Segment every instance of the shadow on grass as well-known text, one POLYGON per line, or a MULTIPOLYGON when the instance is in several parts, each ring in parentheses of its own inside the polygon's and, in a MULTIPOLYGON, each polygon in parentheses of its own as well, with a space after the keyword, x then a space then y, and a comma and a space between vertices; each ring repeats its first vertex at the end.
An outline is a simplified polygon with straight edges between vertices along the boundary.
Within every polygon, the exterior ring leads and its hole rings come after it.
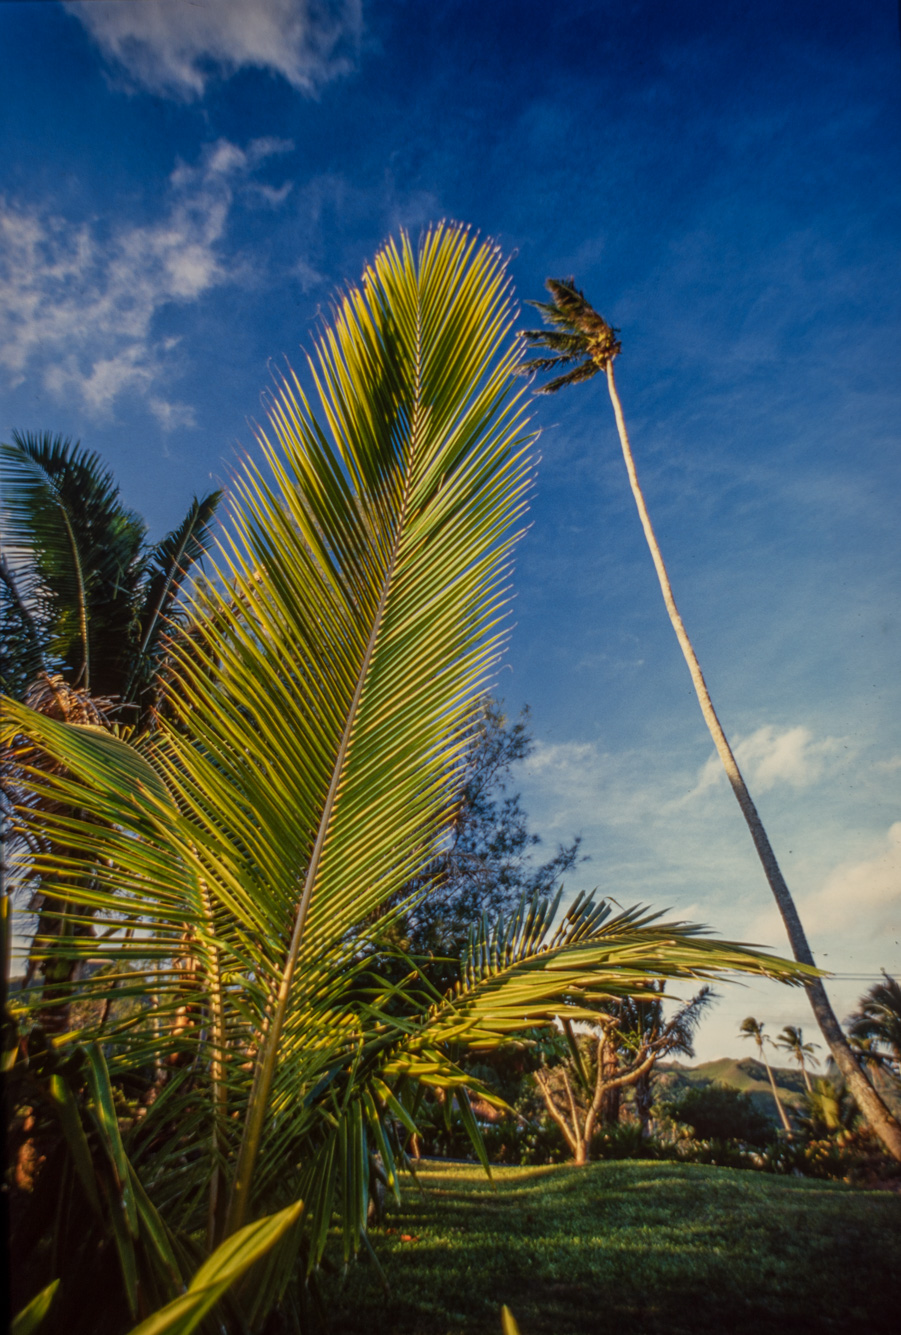
POLYGON ((526 1335, 724 1335, 784 1335, 784 1331, 895 1334, 901 1293, 901 1199, 884 1193, 854 1191, 840 1184, 784 1179, 708 1166, 618 1162, 579 1168, 495 1169, 496 1190, 475 1166, 426 1167, 420 1175, 427 1194, 420 1196, 413 1187, 372 1242, 392 1289, 386 1299, 369 1264, 354 1265, 336 1300, 330 1330, 339 1335, 498 1335, 500 1304, 508 1303, 526 1335))

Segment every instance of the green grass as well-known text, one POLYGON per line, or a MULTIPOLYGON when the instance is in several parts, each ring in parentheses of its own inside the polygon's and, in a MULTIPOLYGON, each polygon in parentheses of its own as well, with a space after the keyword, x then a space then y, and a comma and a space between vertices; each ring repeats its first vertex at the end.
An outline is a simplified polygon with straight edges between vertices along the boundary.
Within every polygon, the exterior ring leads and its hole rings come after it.
POLYGON ((403 1206, 372 1239, 391 1291, 385 1296, 371 1261, 353 1266, 332 1312, 331 1331, 351 1335, 500 1335, 500 1304, 509 1304, 524 1335, 756 1335, 791 1332, 897 1332, 901 1299, 901 1198, 890 1193, 860 1191, 836 1184, 694 1165, 605 1161, 583 1169, 556 1167, 495 1169, 497 1191, 477 1168, 466 1165, 429 1166, 420 1173, 426 1196, 406 1187, 403 1206))

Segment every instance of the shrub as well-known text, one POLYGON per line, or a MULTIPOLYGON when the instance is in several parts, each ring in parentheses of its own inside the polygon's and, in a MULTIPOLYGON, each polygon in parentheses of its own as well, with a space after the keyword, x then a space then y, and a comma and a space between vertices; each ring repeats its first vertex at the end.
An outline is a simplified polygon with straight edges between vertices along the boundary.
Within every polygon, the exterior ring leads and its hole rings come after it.
POLYGON ((667 1115, 675 1121, 689 1126, 697 1140, 724 1142, 733 1141, 762 1148, 773 1139, 773 1129, 767 1118, 759 1112, 748 1095, 732 1088, 716 1084, 690 1089, 680 1097, 664 1106, 667 1115))

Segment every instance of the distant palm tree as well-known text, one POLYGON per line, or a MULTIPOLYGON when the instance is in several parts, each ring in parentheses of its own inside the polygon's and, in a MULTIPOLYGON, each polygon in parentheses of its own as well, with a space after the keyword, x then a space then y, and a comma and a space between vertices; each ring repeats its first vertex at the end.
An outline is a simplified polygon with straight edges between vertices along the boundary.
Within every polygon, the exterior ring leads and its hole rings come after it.
MULTIPOLYGON (((523 331, 521 336, 530 347, 546 349, 551 355, 524 360, 519 369, 521 374, 564 370, 537 391, 549 394, 603 372, 607 382, 630 484, 668 613, 690 672, 701 710, 753 840, 784 923, 796 961, 808 964, 815 963, 796 907, 747 786, 716 713, 695 652, 677 608, 667 572, 639 483, 614 375, 613 362, 622 349, 617 333, 591 306, 571 279, 547 279, 552 302, 528 302, 539 310, 549 329, 523 331)), ((861 1069, 835 1015, 822 982, 818 978, 806 983, 807 994, 820 1028, 834 1058, 865 1117, 893 1156, 901 1162, 901 1124, 894 1118, 861 1069)))
POLYGON ((856 1013, 849 1022, 849 1029, 853 1039, 859 1043, 867 1045, 867 1059, 872 1062, 874 1058, 883 1069, 888 1069, 897 1078, 901 1078, 901 984, 883 969, 884 982, 874 985, 861 999, 856 1013))
POLYGON ((753 1017, 747 1017, 740 1026, 740 1036, 747 1038, 753 1038, 757 1045, 760 1059, 766 1070, 780 1119, 787 1135, 791 1135, 791 1126, 778 1093, 773 1074, 765 1054, 765 1043, 772 1041, 763 1032, 764 1026, 753 1017))
POLYGON ((786 1025, 776 1040, 776 1045, 788 1051, 800 1067, 808 1095, 813 1091, 807 1068, 808 1063, 813 1066, 818 1065, 818 1060, 813 1054, 820 1045, 810 1042, 804 1044, 802 1028, 794 1026, 786 1025))

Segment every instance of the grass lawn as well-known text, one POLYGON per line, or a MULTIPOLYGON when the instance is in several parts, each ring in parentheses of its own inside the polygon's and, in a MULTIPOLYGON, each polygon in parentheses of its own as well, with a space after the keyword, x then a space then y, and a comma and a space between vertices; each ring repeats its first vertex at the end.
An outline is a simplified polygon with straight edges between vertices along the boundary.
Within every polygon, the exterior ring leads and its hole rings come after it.
POLYGON ((897 1332, 901 1327, 901 1196, 835 1184, 696 1165, 604 1161, 587 1167, 497 1168, 495 1192, 476 1166, 431 1164, 419 1173, 427 1195, 406 1186, 403 1205, 372 1238, 391 1289, 385 1296, 371 1261, 353 1266, 333 1309, 330 1329, 345 1335, 500 1335, 499 1306, 509 1304, 524 1335, 732 1335, 785 1335, 789 1332, 897 1332))

